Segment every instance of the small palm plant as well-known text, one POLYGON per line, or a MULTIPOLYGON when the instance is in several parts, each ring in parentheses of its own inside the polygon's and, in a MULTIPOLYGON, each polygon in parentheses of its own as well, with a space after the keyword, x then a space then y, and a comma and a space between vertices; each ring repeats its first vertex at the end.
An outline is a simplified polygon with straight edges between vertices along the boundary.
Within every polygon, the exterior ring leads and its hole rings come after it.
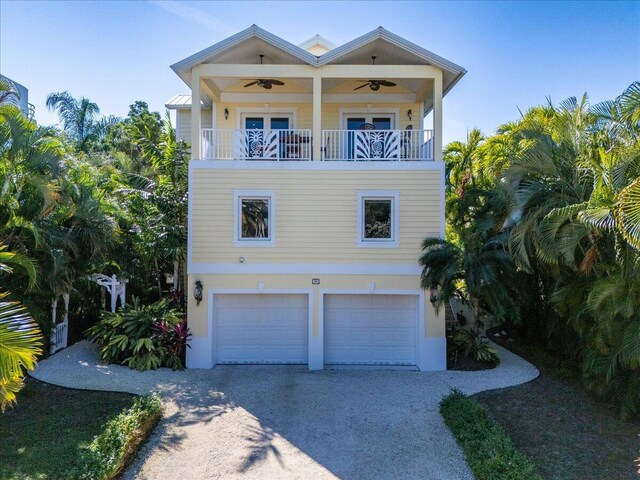
MULTIPOLYGON (((0 409, 3 413, 7 405, 16 404, 16 394, 23 386, 24 369, 35 369, 37 356, 41 354, 42 338, 39 327, 22 305, 18 302, 6 301, 8 293, 0 293, 0 409)), ((6 247, 0 245, 0 272, 11 273, 10 263, 20 265, 27 271, 31 282, 35 279, 35 269, 33 265, 27 258, 11 252, 6 251, 6 247)))
POLYGON ((484 340, 484 335, 481 330, 483 314, 489 309, 499 321, 508 315, 517 316, 517 309, 511 297, 509 283, 513 284, 516 273, 515 268, 505 244, 507 238, 502 234, 490 236, 488 232, 479 232, 469 235, 461 247, 437 237, 426 238, 423 242, 423 253, 418 262, 422 267, 422 288, 440 287, 433 306, 438 309, 453 297, 455 293, 461 290, 465 291, 473 307, 474 315, 470 328, 464 334, 464 342, 462 332, 456 336, 465 346, 466 353, 479 361, 497 362, 496 352, 484 340))

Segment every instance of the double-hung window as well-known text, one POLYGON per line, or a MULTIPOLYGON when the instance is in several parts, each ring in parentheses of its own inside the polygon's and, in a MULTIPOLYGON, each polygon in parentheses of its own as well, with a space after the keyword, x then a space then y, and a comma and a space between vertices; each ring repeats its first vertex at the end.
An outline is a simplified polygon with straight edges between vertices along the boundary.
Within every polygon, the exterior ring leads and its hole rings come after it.
POLYGON ((363 247, 384 248, 399 247, 399 193, 386 191, 362 191, 358 193, 358 236, 357 241, 358 245, 363 247))
POLYGON ((238 245, 249 246, 271 246, 275 244, 274 238, 275 214, 275 193, 272 191, 234 191, 234 243, 238 245))

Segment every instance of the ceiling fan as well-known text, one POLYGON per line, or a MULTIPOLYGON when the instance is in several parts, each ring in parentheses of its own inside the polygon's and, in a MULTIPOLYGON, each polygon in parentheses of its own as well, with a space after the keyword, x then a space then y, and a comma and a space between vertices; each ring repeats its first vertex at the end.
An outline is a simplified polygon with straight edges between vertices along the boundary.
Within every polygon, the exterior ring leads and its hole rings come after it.
POLYGON ((279 80, 273 79, 257 79, 243 86, 246 88, 257 84, 260 87, 267 89, 272 89, 273 85, 280 86, 285 85, 285 83, 279 80))
POLYGON ((356 80, 361 82, 365 82, 364 84, 358 87, 354 88, 354 91, 365 87, 369 86, 372 91, 378 91, 381 86, 390 87, 395 87, 397 84, 393 82, 385 80, 356 80))

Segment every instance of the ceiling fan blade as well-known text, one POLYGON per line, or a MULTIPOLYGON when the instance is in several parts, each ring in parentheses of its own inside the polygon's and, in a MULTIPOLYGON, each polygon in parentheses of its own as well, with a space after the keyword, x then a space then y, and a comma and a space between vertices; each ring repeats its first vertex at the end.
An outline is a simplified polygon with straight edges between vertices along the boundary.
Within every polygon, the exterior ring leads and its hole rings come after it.
POLYGON ((368 82, 358 87, 354 88, 354 92, 356 90, 358 90, 367 86, 370 85, 370 82, 368 82))
POLYGON ((245 89, 247 87, 249 87, 258 83, 259 83, 259 80, 256 80, 252 82, 245 85, 244 84, 245 89))
POLYGON ((263 85, 263 88, 268 89, 272 89, 272 85, 270 81, 265 81, 263 85))
POLYGON ((379 80, 376 82, 383 86, 389 87, 393 87, 397 85, 396 83, 390 81, 384 80, 379 80))
POLYGON ((279 80, 271 79, 270 78, 269 82, 274 85, 279 85, 277 86, 285 85, 285 83, 279 80))

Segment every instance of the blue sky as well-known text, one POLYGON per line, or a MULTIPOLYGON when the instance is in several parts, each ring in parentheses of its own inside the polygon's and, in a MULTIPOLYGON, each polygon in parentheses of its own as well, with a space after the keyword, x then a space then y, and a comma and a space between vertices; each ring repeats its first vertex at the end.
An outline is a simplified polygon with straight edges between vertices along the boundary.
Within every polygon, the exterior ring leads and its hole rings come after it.
POLYGON ((85 96, 98 103, 103 114, 126 115, 129 104, 138 99, 147 101, 152 109, 164 110, 164 102, 176 93, 186 92, 186 87, 168 66, 254 23, 295 44, 319 33, 340 45, 380 25, 466 68, 469 72, 444 100, 444 140, 464 139, 467 130, 477 126, 490 135, 500 124, 518 117, 519 111, 544 102, 548 95, 555 102, 588 92, 592 103, 615 97, 634 80, 640 80, 640 2, 344 2, 299 2, 184 2, 170 1, 64 2, 0 0, 0 72, 28 87, 38 122, 50 125, 58 120, 44 105, 48 92, 67 90, 75 96, 85 96))

